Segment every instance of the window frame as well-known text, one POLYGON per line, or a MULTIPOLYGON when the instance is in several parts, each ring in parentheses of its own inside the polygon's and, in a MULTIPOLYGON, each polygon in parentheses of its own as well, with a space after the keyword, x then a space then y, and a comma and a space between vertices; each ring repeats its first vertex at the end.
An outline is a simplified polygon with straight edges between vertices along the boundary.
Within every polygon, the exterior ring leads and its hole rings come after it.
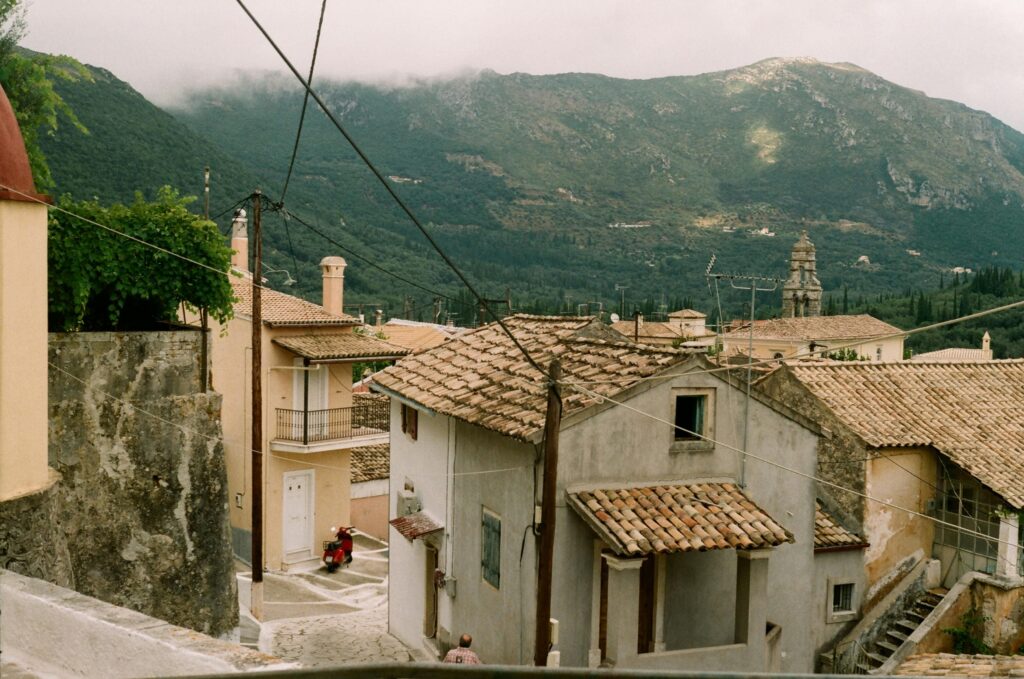
POLYGON ((826 609, 826 623, 838 623, 845 622, 859 618, 859 606, 858 602, 859 588, 857 582, 839 578, 829 578, 828 583, 826 609), (837 599, 837 589, 849 586, 849 609, 836 609, 837 599))
POLYGON ((713 452, 716 447, 713 441, 715 434, 716 406, 716 388, 702 388, 678 387, 671 390, 670 420, 673 424, 668 433, 670 453, 713 452), (674 426, 676 421, 677 408, 680 397, 685 398, 704 397, 701 427, 699 433, 702 438, 676 438, 677 431, 674 426))

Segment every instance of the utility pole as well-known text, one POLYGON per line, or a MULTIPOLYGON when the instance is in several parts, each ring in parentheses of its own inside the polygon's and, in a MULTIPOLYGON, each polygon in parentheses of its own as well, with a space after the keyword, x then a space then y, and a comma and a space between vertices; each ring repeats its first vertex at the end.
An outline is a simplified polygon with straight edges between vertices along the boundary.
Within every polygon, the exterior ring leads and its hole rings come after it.
MULTIPOLYGON (((200 309, 201 333, 201 362, 200 371, 201 393, 206 393, 209 386, 208 357, 208 314, 206 306, 200 309)), ((210 169, 207 165, 204 169, 204 218, 209 221, 210 189, 210 169)))
POLYGON ((433 301, 433 320, 434 324, 438 324, 439 322, 442 310, 442 297, 435 297, 433 301))
POLYGON ((716 280, 716 293, 718 280, 723 279, 729 280, 731 287, 738 290, 750 290, 750 314, 748 344, 747 369, 745 396, 743 440, 738 479, 740 487, 745 487, 746 452, 748 448, 749 438, 749 418, 753 355, 753 339, 755 316, 756 292, 772 292, 778 289, 779 284, 784 282, 783 279, 756 275, 715 273, 711 272, 715 262, 715 257, 713 256, 706 270, 706 278, 716 280), (748 281, 748 285, 737 285, 736 281, 748 281), (759 288, 759 282, 764 286, 759 288))
POLYGON ((251 586, 251 612, 258 622, 263 619, 263 458, 262 454, 263 440, 261 373, 262 288, 261 196, 261 192, 258 188, 253 195, 253 216, 254 262, 252 282, 252 357, 251 434, 252 506, 251 522, 252 526, 251 565, 252 569, 251 586))
POLYGON ((411 297, 406 296, 403 301, 403 318, 410 320, 411 312, 411 297))
POLYGON ((541 516, 541 540, 539 556, 535 629, 535 666, 546 666, 550 645, 550 628, 555 526, 555 503, 557 476, 559 433, 562 410, 559 382, 561 370, 558 357, 552 359, 549 368, 548 393, 544 439, 544 462, 541 516))

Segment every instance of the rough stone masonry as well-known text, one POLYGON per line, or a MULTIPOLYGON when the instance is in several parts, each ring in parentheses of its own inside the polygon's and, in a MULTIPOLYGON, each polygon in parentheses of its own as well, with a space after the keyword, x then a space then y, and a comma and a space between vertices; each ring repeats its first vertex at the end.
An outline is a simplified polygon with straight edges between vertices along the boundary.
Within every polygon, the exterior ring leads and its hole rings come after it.
POLYGON ((221 396, 200 389, 200 333, 192 331, 162 332, 50 334, 49 341, 49 464, 62 478, 46 493, 0 505, 0 566, 74 588, 81 593, 176 624, 214 635, 226 633, 238 623, 237 599, 230 547, 225 468, 220 421, 221 396))

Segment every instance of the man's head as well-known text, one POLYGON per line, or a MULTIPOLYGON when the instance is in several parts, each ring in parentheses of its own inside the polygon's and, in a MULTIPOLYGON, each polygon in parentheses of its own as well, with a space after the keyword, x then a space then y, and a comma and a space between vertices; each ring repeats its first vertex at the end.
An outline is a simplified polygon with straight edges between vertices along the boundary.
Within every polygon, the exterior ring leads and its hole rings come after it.
POLYGON ((472 641, 472 637, 468 634, 463 634, 460 638, 459 642, 459 646, 463 648, 470 648, 472 641))

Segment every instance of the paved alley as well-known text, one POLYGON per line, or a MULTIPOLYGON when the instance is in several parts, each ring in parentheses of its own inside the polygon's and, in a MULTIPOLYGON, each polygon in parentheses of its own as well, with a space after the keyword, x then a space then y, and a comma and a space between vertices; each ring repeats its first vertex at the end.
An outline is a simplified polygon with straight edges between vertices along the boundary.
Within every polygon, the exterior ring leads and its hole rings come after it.
MULTIPOLYGON (((399 641, 387 633, 387 598, 388 552, 387 543, 356 533, 352 564, 329 574, 318 560, 292 566, 287 573, 268 573, 264 575, 265 619, 261 625, 243 624, 243 641, 259 647, 263 651, 285 660, 299 663, 306 668, 359 663, 413 660, 409 650, 399 641)), ((247 598, 242 590, 249 587, 249 572, 239 572, 239 585, 244 612, 247 598)))

